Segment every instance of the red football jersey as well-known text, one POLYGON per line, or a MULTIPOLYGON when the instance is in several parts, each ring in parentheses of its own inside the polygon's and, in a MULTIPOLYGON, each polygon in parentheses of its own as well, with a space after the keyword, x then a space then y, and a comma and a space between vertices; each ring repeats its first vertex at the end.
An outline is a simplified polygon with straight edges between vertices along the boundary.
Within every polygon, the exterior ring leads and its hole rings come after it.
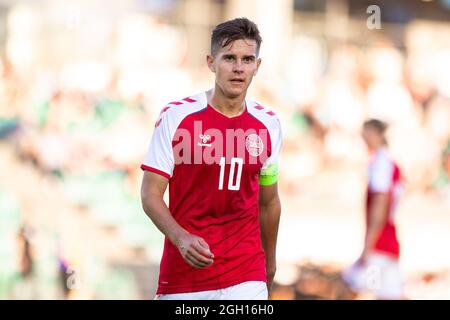
POLYGON ((155 127, 149 149, 141 168, 157 173, 169 179, 169 210, 177 222, 188 231, 205 239, 214 255, 214 264, 202 269, 193 268, 185 262, 177 248, 166 238, 160 266, 160 273, 157 294, 181 293, 214 290, 253 280, 266 281, 265 258, 260 237, 259 212, 258 205, 259 175, 267 168, 277 164, 282 142, 280 122, 273 112, 246 98, 246 108, 243 114, 230 118, 219 112, 207 103, 206 93, 201 93, 194 96, 170 103, 162 110, 155 127))
POLYGON ((370 219, 368 210, 375 193, 388 193, 389 201, 386 213, 387 217, 386 222, 375 245, 374 250, 386 253, 397 258, 399 257, 400 249, 399 243, 397 238, 395 220, 395 212, 400 195, 402 191, 401 175, 400 170, 396 163, 392 159, 387 149, 388 148, 380 148, 373 156, 369 168, 369 179, 366 206, 366 220, 370 219))

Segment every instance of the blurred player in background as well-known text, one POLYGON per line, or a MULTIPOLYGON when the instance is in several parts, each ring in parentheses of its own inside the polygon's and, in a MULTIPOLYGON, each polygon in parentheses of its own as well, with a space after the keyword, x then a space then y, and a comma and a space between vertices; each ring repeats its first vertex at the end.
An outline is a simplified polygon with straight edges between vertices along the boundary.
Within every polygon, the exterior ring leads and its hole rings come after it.
POLYGON ((276 268, 275 252, 281 206, 277 189, 278 159, 282 141, 280 123, 274 113, 257 103, 246 98, 247 90, 261 63, 258 57, 261 39, 257 26, 246 18, 239 18, 219 24, 212 32, 211 43, 211 52, 207 57, 208 68, 215 74, 215 85, 213 89, 170 103, 163 108, 157 121, 148 152, 141 167, 144 171, 141 194, 144 211, 166 237, 160 268, 160 273, 156 299, 267 299, 276 268), (163 194, 169 185, 169 207, 164 203, 163 194))
POLYGON ((399 265, 400 246, 397 238, 395 220, 395 211, 402 189, 401 176, 399 168, 390 155, 385 136, 386 124, 376 119, 372 119, 364 122, 362 136, 371 154, 371 159, 368 172, 368 183, 366 203, 366 228, 364 248, 360 258, 349 268, 343 274, 344 279, 355 292, 371 292, 379 299, 401 299, 403 295, 402 280, 399 265))

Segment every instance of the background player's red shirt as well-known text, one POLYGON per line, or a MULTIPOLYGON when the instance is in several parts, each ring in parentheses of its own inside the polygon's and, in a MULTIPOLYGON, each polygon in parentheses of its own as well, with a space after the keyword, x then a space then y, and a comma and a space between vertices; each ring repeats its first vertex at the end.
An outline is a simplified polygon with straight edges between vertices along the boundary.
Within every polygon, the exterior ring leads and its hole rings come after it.
POLYGON ((181 293, 220 289, 250 280, 266 281, 265 257, 260 238, 259 213, 258 206, 259 175, 261 170, 277 163, 282 141, 279 121, 274 113, 252 101, 246 99, 246 110, 239 116, 228 118, 207 104, 205 92, 170 104, 163 109, 157 122, 149 149, 141 168, 163 175, 169 179, 169 208, 176 221, 188 231, 205 239, 214 255, 214 263, 209 267, 201 269, 194 268, 185 262, 177 248, 166 238, 160 269, 160 274, 157 294, 181 293))
POLYGON ((366 221, 370 219, 368 210, 375 193, 387 193, 389 198, 388 206, 385 213, 387 216, 386 222, 375 245, 374 250, 379 252, 386 253, 394 257, 399 258, 400 248, 397 236, 395 221, 395 212, 402 189, 401 176, 400 170, 396 163, 392 160, 387 148, 380 148, 373 156, 369 168, 369 179, 366 206, 367 213, 366 221))

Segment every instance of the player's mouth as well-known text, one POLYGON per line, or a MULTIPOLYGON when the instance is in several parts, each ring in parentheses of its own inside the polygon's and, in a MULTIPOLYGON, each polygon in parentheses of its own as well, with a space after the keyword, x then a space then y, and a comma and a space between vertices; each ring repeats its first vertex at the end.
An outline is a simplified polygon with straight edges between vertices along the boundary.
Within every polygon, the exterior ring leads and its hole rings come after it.
POLYGON ((229 81, 235 84, 240 84, 245 82, 245 80, 240 78, 234 78, 229 81))

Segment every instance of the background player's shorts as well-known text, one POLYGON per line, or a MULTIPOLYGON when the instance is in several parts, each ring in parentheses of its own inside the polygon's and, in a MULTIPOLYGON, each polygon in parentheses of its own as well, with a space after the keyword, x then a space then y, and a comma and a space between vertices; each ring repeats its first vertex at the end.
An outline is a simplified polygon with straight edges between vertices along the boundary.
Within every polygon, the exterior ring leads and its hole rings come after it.
POLYGON ((398 259, 389 256, 381 253, 371 253, 368 258, 365 264, 361 264, 357 262, 344 271, 342 275, 346 283, 356 292, 361 293, 370 292, 376 295, 380 299, 402 299, 403 295, 403 282, 400 270, 398 259))
POLYGON ((268 300, 268 293, 266 283, 262 281, 248 281, 222 289, 188 293, 168 294, 162 294, 156 295, 155 300, 268 300))

